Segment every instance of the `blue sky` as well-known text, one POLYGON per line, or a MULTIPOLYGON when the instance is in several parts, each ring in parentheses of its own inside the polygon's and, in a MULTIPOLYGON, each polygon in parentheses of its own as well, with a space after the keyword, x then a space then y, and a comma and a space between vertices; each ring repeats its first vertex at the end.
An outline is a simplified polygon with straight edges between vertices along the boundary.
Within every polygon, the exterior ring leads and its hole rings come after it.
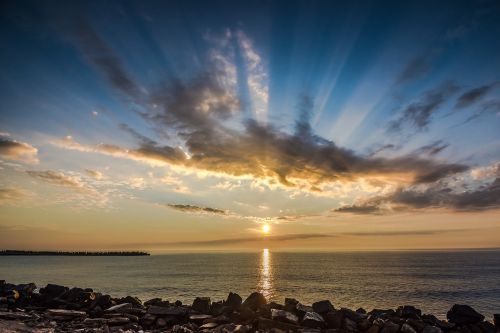
MULTIPOLYGON (((304 233, 309 223, 321 220, 330 227, 318 227, 317 233, 333 227, 332 220, 386 216, 396 217, 402 211, 422 220, 429 211, 452 215, 495 214, 498 208, 498 163, 500 156, 500 7, 496 1, 403 2, 399 1, 355 1, 343 4, 324 1, 147 1, 87 1, 63 2, 9 1, 2 5, 0 29, 1 106, 0 117, 1 146, 2 226, 8 230, 34 228, 31 217, 19 213, 20 209, 48 210, 47 221, 76 208, 82 219, 101 210, 120 212, 109 220, 119 219, 132 206, 139 206, 145 217, 158 224, 161 214, 189 222, 169 222, 158 230, 174 228, 203 241, 204 234, 190 234, 199 219, 245 220, 242 234, 251 234, 264 223, 275 224, 281 234, 304 233)), ((64 232, 75 227, 62 219, 50 229, 64 232)), ((209 227, 211 239, 228 237, 220 227, 209 227)), ((81 235, 89 231, 77 223, 81 235)))

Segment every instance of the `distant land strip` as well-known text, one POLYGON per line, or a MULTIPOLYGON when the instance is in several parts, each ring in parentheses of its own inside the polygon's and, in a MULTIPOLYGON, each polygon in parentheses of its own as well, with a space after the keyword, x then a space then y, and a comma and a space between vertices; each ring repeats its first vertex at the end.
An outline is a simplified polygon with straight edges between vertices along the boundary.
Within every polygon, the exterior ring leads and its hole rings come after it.
POLYGON ((13 250, 0 250, 0 256, 149 256, 151 253, 140 251, 100 251, 102 252, 94 251, 89 252, 87 251, 35 251, 13 250))

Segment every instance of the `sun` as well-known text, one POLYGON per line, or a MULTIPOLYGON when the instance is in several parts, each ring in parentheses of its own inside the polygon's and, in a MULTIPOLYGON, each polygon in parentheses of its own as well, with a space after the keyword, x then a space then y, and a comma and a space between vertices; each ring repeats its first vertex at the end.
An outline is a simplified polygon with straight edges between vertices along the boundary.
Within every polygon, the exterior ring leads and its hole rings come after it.
POLYGON ((270 231, 270 225, 268 224, 264 224, 262 227, 262 231, 264 234, 268 234, 270 231))

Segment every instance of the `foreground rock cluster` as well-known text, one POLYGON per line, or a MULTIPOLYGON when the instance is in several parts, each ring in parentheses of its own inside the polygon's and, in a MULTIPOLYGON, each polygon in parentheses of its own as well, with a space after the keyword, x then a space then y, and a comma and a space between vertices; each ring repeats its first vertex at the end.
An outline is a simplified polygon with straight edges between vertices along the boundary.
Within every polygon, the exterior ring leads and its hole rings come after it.
POLYGON ((354 311, 346 308, 336 309, 329 300, 318 301, 309 306, 291 298, 286 298, 283 304, 268 302, 262 294, 254 292, 244 300, 237 294, 231 292, 224 301, 213 302, 207 297, 197 297, 191 305, 183 305, 179 300, 174 303, 158 298, 151 299, 143 303, 139 298, 130 296, 118 298, 96 292, 91 289, 73 288, 51 284, 39 289, 33 283, 16 285, 0 281, 0 331, 5 332, 163 332, 181 333, 202 332, 227 333, 271 332, 336 333, 493 333, 500 332, 500 314, 494 314, 494 324, 484 319, 486 318, 467 305, 454 305, 447 313, 447 321, 440 320, 431 314, 422 314, 421 310, 407 305, 392 309, 377 309, 367 312, 361 308, 354 311))

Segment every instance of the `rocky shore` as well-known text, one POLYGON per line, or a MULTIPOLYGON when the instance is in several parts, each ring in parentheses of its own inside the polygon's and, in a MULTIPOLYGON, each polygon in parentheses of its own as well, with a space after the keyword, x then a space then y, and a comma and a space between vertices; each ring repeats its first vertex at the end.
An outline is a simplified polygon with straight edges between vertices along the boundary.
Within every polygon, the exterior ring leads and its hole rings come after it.
POLYGON ((203 332, 226 333, 268 332, 339 333, 493 333, 500 332, 500 314, 495 314, 492 322, 469 306, 456 304, 447 312, 447 320, 441 320, 431 314, 423 314, 419 309, 409 305, 400 306, 394 309, 375 309, 368 312, 361 308, 354 311, 346 308, 337 308, 328 300, 321 300, 310 305, 305 305, 292 298, 285 298, 284 304, 268 302, 262 294, 254 292, 245 299, 235 293, 230 292, 225 301, 213 301, 207 297, 197 297, 192 304, 186 305, 178 301, 172 303, 159 297, 143 302, 136 297, 130 296, 119 298, 97 292, 91 289, 73 288, 51 284, 39 289, 34 283, 16 285, 0 280, 0 332, 97 332, 165 332, 180 333, 203 332))

